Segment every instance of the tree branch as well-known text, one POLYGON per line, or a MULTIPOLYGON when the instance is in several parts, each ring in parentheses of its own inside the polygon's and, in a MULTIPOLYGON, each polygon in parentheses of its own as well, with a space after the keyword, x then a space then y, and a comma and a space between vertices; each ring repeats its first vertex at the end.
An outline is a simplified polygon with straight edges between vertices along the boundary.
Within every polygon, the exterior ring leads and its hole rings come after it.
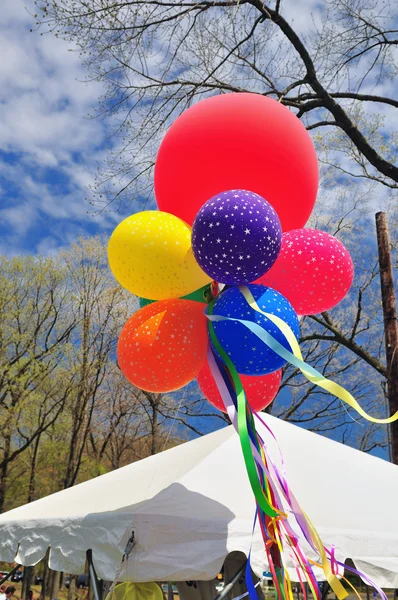
POLYGON ((307 49, 296 33, 282 16, 264 5, 260 0, 249 0, 251 4, 257 8, 261 14, 270 19, 277 25, 296 50, 304 64, 306 71, 305 81, 314 89, 323 107, 327 109, 334 117, 339 126, 348 136, 358 149, 373 166, 381 173, 398 183, 398 167, 389 162, 380 156, 350 119, 348 115, 344 110, 327 91, 317 78, 316 69, 307 49))
POLYGON ((309 318, 330 330, 335 335, 335 341, 344 346, 361 358, 376 370, 385 378, 387 374, 387 369, 381 362, 370 354, 362 347, 352 340, 348 338, 336 327, 328 313, 324 312, 321 318, 317 316, 310 316, 309 318))

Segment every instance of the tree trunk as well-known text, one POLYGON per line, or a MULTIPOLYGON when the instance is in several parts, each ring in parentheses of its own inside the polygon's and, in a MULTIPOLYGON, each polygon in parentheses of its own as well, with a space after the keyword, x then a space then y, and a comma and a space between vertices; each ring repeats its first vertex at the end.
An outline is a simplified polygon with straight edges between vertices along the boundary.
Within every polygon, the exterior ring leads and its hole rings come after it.
MULTIPOLYGON (((386 214, 382 212, 376 213, 376 224, 379 258, 382 302, 383 309, 384 325, 385 345, 387 369, 387 390, 389 409, 391 415, 398 411, 398 326, 396 308, 396 304, 391 257, 389 233, 386 214)), ((398 420, 390 425, 392 462, 398 465, 398 420)))
POLYGON ((107 595, 108 595, 111 585, 111 582, 107 581, 103 581, 102 584, 102 599, 105 600, 107 595))
POLYGON ((59 594, 60 573, 56 571, 51 572, 53 573, 51 584, 50 595, 51 600, 53 599, 57 599, 59 594))
POLYGON ((158 417, 158 413, 156 404, 155 401, 152 405, 152 415, 151 432, 152 436, 151 445, 151 455, 153 455, 157 453, 157 437, 158 417))
POLYGON ((68 592, 67 600, 75 600, 76 596, 76 575, 71 575, 70 578, 70 582, 68 592))
POLYGON ((54 578, 55 572, 49 568, 48 571, 47 575, 47 579, 46 592, 50 600, 52 599, 52 594, 54 578))
POLYGON ((6 493, 7 484, 8 466, 8 459, 10 454, 11 444, 11 435, 8 433, 3 433, 4 445, 3 459, 1 464, 0 473, 0 513, 4 512, 5 499, 6 493))
POLYGON ((45 556, 44 561, 43 578, 41 590, 41 597, 43 600, 46 598, 48 587, 48 583, 49 569, 48 564, 49 556, 49 552, 50 550, 48 549, 45 556))
POLYGON ((24 576, 22 582, 21 600, 29 600, 29 594, 31 587, 33 583, 35 568, 34 566, 24 567, 24 576))
MULTIPOLYGON (((40 441, 41 436, 38 435, 34 443, 33 448, 33 452, 30 470, 28 493, 27 502, 28 504, 34 500, 35 490, 35 483, 36 467, 38 452, 40 441)), ((25 567, 24 572, 24 577, 22 583, 22 587, 21 598, 24 600, 29 600, 29 593, 34 580, 35 568, 34 566, 30 567, 25 567)))
POLYGON ((87 376, 88 356, 89 350, 88 345, 90 325, 90 319, 85 315, 83 319, 82 356, 82 361, 79 385, 77 389, 77 397, 79 405, 79 409, 76 413, 72 429, 72 433, 70 441, 67 468, 63 484, 64 490, 74 485, 79 464, 76 467, 76 450, 78 447, 78 441, 81 429, 83 425, 85 417, 87 401, 87 395, 86 391, 87 383, 87 376))
POLYGON ((24 570, 24 576, 22 580, 21 589, 21 600, 26 598, 26 590, 28 586, 27 585, 27 574, 26 569, 30 567, 26 567, 24 570))
POLYGON ((27 503, 32 502, 34 499, 36 488, 35 489, 36 477, 36 466, 39 447, 40 443, 41 435, 38 435, 33 446, 33 453, 30 470, 29 483, 28 492, 28 496, 27 503))

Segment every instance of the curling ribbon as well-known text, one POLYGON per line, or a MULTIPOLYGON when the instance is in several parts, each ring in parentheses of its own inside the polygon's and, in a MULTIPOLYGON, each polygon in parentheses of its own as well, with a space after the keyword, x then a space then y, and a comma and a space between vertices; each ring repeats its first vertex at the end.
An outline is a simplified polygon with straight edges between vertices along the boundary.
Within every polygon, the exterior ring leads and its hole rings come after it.
MULTIPOLYGON (((222 347, 217 338, 212 323, 209 323, 209 331, 212 342, 225 364, 231 376, 235 389, 237 404, 237 428, 240 439, 243 455, 249 479, 254 495, 259 506, 267 516, 273 518, 277 517, 287 519, 287 515, 277 509, 266 495, 260 483, 254 456, 259 453, 256 448, 252 448, 248 427, 246 409, 246 399, 243 387, 238 374, 231 360, 222 347)), ((327 581, 338 598, 342 600, 348 595, 345 589, 337 578, 332 572, 329 561, 326 556, 324 547, 316 531, 306 515, 303 515, 311 535, 310 540, 315 547, 321 558, 323 570, 327 581)), ((314 597, 318 597, 314 587, 314 577, 307 577, 310 566, 301 553, 301 564, 314 597)), ((268 483, 272 485, 272 479, 261 463, 259 465, 267 475, 268 483)), ((208 316, 211 321, 212 314, 212 304, 208 308, 208 316)), ((281 553, 283 551, 278 539, 278 547, 281 553)), ((279 500, 278 505, 283 505, 279 500)), ((249 411, 249 417, 253 417, 249 411)), ((255 431, 254 422, 252 426, 255 431)))
MULTIPOLYGON (((239 434, 238 426, 237 411, 234 402, 237 403, 237 397, 229 379, 225 375, 224 367, 218 365, 216 358, 209 347, 208 352, 208 361, 212 373, 222 397, 226 409, 235 428, 239 434)), ((252 429, 250 438, 248 442, 256 459, 257 465, 261 467, 267 479, 262 481, 263 485, 262 489, 268 484, 274 491, 276 496, 278 495, 274 482, 264 465, 260 453, 261 449, 255 443, 252 429)), ((291 589, 291 585, 287 598, 283 592, 284 588, 280 570, 277 574, 274 567, 266 545, 267 554, 271 571, 277 594, 278 600, 293 600, 291 589)), ((249 590, 250 600, 258 600, 254 590, 250 567, 250 554, 249 552, 246 574, 246 584, 249 590)), ((266 542, 262 520, 264 514, 259 508, 259 521, 265 543, 266 542)), ((244 404, 239 407, 246 410, 246 402, 243 387, 242 389, 244 404)), ((257 489, 252 486, 253 492, 256 498, 257 493, 257 489)), ((251 477, 251 481, 257 476, 257 472, 251 477)), ((249 474, 250 463, 246 465, 249 474)), ((242 431, 239 436, 242 441, 242 431)), ((309 581, 311 590, 314 589, 309 581)), ((254 422, 249 423, 254 427, 254 422)), ((279 498, 279 505, 283 505, 282 504, 279 498)), ((213 329, 211 323, 209 329, 213 329)), ((270 521, 276 521, 273 517, 270 521)), ((267 496, 269 500, 269 489, 267 496)), ((214 338, 217 344, 218 339, 214 338)), ((239 374, 235 375, 239 378, 239 374)), ((223 352, 222 348, 219 349, 223 352)))
MULTIPOLYGON (((268 507, 279 515, 272 517, 266 513, 259 512, 261 530, 265 541, 267 535, 264 531, 263 519, 267 518, 274 526, 275 543, 282 554, 282 541, 278 534, 277 520, 281 519, 287 534, 287 541, 291 548, 299 565, 307 580, 314 598, 319 598, 319 589, 311 568, 310 563, 323 569, 327 580, 332 589, 340 600, 348 595, 338 579, 336 565, 342 566, 362 577, 386 600, 385 594, 368 576, 345 565, 334 558, 334 549, 330 550, 325 548, 317 532, 308 517, 302 510, 287 484, 285 477, 280 475, 272 460, 269 464, 285 498, 288 503, 305 538, 319 554, 321 563, 307 559, 300 549, 297 538, 291 529, 285 514, 277 508, 283 506, 271 474, 268 470, 264 453, 264 443, 256 432, 251 409, 247 407, 245 395, 238 373, 216 337, 212 323, 209 323, 209 332, 214 346, 226 364, 226 368, 235 388, 231 397, 231 383, 226 376, 222 377, 216 358, 210 349, 208 355, 209 364, 228 413, 234 426, 238 431, 241 440, 242 450, 247 444, 252 453, 254 472, 250 478, 251 461, 246 459, 249 455, 244 453, 245 462, 251 484, 256 481, 261 490, 261 498, 268 500, 268 507), (258 468, 262 469, 263 477, 260 485, 258 468)), ((366 418, 374 422, 390 422, 398 418, 398 413, 389 419, 374 419, 366 414, 351 395, 339 385, 328 380, 304 362, 296 339, 290 328, 279 318, 264 312, 259 308, 247 287, 243 285, 240 290, 251 307, 267 317, 280 328, 292 347, 294 354, 290 353, 266 332, 272 343, 268 343, 254 332, 257 336, 274 350, 300 369, 310 381, 316 383, 346 402, 366 418)), ((271 543, 270 538, 265 546, 272 571, 274 582, 279 588, 283 582, 283 592, 278 594, 278 598, 292 598, 291 586, 287 571, 283 568, 276 573, 271 563, 272 559, 267 549, 267 544, 271 543)), ((276 442, 276 437, 258 413, 254 412, 254 416, 262 422, 276 442)), ((225 320, 212 317, 212 306, 209 306, 209 320, 225 320)), ((257 501, 257 486, 251 485, 257 501)), ((232 319, 246 324, 257 325, 238 319, 232 319)), ((296 566, 301 586, 302 582, 298 568, 296 566)), ((347 581, 357 595, 355 588, 347 581)), ((279 450, 283 468, 283 458, 279 450)))
POLYGON ((283 334, 289 343, 292 353, 288 350, 258 324, 250 321, 217 315, 209 314, 207 316, 210 321, 222 321, 227 320, 236 321, 244 325, 255 335, 276 353, 294 366, 298 368, 308 380, 335 396, 350 406, 365 419, 373 423, 386 424, 392 423, 398 419, 398 412, 388 418, 380 419, 372 417, 365 412, 350 392, 338 384, 326 378, 319 372, 304 361, 302 355, 299 345, 295 336, 288 324, 278 317, 272 314, 262 311, 258 306, 252 294, 247 286, 239 286, 239 289, 251 308, 268 318, 283 334))
MULTIPOLYGON (((236 392, 237 400, 237 427, 242 449, 244 459, 250 483, 255 497, 261 510, 271 518, 282 514, 271 505, 262 488, 259 481, 256 465, 251 446, 246 415, 246 397, 238 374, 231 360, 219 343, 214 331, 215 330, 210 322, 209 327, 210 335, 212 342, 216 344, 217 350, 225 363, 231 375, 236 392)), ((208 304, 209 317, 210 319, 213 304, 208 304)))

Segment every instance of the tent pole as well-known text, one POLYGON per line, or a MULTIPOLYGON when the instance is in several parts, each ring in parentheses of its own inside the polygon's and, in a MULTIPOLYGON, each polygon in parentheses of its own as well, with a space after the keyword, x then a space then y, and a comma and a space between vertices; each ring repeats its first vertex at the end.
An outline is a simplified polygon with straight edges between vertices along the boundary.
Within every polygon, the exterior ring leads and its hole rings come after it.
POLYGON ((6 581, 19 569, 20 569, 21 565, 19 564, 18 564, 6 575, 0 580, 0 585, 1 585, 6 581))
POLYGON ((330 586, 328 582, 326 581, 324 581, 322 585, 322 593, 321 600, 326 600, 328 595, 329 589, 330 591, 330 586))
POLYGON ((90 548, 86 553, 89 569, 89 575, 92 586, 94 598, 94 600, 101 600, 100 597, 99 589, 98 584, 98 580, 93 563, 92 555, 92 551, 90 548))
POLYGON ((224 600, 228 594, 239 580, 244 573, 246 568, 246 564, 244 564, 241 568, 236 574, 233 578, 216 597, 215 600, 224 600))
POLYGON ((173 600, 173 596, 174 598, 172 583, 170 582, 168 582, 167 587, 167 600, 173 600))

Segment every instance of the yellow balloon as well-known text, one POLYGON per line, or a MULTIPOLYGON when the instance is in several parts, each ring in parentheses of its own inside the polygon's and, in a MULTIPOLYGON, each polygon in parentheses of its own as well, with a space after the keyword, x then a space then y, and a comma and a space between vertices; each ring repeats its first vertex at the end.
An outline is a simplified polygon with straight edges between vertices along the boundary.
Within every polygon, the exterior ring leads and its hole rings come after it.
POLYGON ((163 600, 163 594, 161 588, 155 583, 144 583, 124 582, 116 585, 112 594, 108 594, 105 600, 163 600))
POLYGON ((111 236, 108 247, 108 259, 113 274, 120 284, 129 291, 138 296, 154 300, 160 300, 170 298, 178 298, 191 293, 212 280, 202 271, 195 259, 191 245, 191 228, 183 221, 174 215, 159 211, 145 211, 130 216, 118 225, 111 236))

